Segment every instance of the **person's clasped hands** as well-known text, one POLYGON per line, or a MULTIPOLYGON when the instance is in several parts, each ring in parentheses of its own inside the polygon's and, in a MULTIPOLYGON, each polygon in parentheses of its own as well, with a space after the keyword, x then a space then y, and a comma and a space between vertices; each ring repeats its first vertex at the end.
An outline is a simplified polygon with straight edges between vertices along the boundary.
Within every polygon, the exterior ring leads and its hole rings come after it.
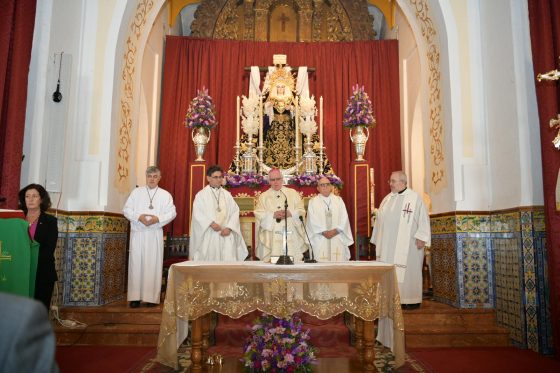
POLYGON ((159 222, 159 218, 157 216, 148 214, 141 214, 138 220, 146 226, 149 226, 155 224, 159 222))

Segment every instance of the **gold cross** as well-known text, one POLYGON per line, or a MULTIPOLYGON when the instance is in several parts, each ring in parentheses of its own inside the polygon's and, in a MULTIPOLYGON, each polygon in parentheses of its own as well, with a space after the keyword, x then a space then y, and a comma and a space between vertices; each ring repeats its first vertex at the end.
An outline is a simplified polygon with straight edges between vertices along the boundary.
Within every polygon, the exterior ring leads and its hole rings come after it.
MULTIPOLYGON (((2 254, 2 241, 0 241, 0 261, 11 261, 12 257, 13 256, 9 255, 2 254)), ((7 279, 3 272, 0 281, 6 281, 7 279)))
POLYGON ((0 260, 7 260, 11 261, 12 256, 10 255, 3 255, 2 252, 2 241, 0 241, 0 260))
POLYGON ((340 250, 338 249, 336 249, 335 252, 335 261, 339 261, 340 250))
POLYGON ((289 16, 288 18, 283 12, 282 15, 277 19, 282 23, 281 27, 281 31, 284 32, 285 32, 285 26, 286 22, 290 20, 289 16))

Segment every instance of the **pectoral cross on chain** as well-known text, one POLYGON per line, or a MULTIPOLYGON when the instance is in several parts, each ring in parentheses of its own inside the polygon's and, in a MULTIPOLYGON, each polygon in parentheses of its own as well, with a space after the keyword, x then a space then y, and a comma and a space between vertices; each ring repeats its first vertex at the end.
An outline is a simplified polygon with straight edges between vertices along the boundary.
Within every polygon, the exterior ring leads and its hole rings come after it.
MULTIPOLYGON (((2 241, 0 241, 0 261, 10 261, 12 260, 12 256, 10 255, 2 254, 2 241)), ((7 279, 4 274, 3 271, 0 280, 1 281, 6 281, 7 279)))

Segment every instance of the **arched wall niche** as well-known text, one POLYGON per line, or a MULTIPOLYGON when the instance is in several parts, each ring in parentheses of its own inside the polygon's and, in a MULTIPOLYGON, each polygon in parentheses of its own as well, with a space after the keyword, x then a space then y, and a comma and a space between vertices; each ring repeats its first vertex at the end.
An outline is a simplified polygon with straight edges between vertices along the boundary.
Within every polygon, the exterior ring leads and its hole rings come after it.
MULTIPOLYGON (((448 184, 446 150, 444 146, 444 119, 441 93, 440 40, 438 25, 433 19, 431 7, 438 7, 438 3, 425 0, 401 0, 396 2, 411 27, 418 46, 421 71, 420 105, 424 124, 423 132, 427 138, 426 151, 422 156, 426 159, 426 178, 422 189, 431 194, 436 194, 442 191, 448 184)), ((134 156, 131 152, 135 129, 134 124, 140 109, 138 85, 142 68, 142 58, 148 35, 161 8, 171 3, 162 0, 156 1, 138 0, 135 6, 129 6, 123 20, 119 42, 122 47, 122 53, 117 53, 117 57, 122 56, 119 76, 121 80, 114 95, 114 109, 119 115, 116 133, 114 165, 115 173, 115 186, 123 193, 127 193, 132 185, 130 171, 134 156)), ((314 5, 323 3, 303 0, 295 1, 270 1, 240 2, 245 8, 250 5, 257 19, 259 12, 267 16, 271 8, 277 5, 289 3, 296 7, 300 17, 310 17, 300 12, 313 12, 314 5)), ((197 19, 202 19, 199 14, 213 15, 207 23, 212 24, 211 19, 218 20, 221 11, 227 11, 230 0, 201 2, 196 11, 197 15, 193 27, 214 32, 215 28, 196 26, 197 19)), ((341 24, 347 35, 355 40, 370 38, 358 24, 348 17, 341 24), (353 30, 362 30, 357 38, 352 35, 353 30)), ((343 6, 353 2, 347 1, 331 1, 334 7, 338 4, 340 13, 345 11, 343 6)), ((367 13, 368 1, 361 2, 364 8, 362 15, 367 13)), ((310 37, 313 41, 316 33, 315 22, 310 37)), ((201 32, 192 36, 209 37, 205 32, 201 32)), ((229 22, 235 25, 239 18, 232 17, 229 22)), ((172 13, 174 8, 170 5, 169 18, 173 17, 172 13)), ((246 31, 240 39, 248 39, 246 31)), ((185 5, 196 3, 192 1, 184 1, 185 5)), ((268 33, 265 22, 264 34, 268 33)), ((232 1, 238 9, 237 1, 232 1)), ((436 13, 441 16, 439 9, 436 13)))

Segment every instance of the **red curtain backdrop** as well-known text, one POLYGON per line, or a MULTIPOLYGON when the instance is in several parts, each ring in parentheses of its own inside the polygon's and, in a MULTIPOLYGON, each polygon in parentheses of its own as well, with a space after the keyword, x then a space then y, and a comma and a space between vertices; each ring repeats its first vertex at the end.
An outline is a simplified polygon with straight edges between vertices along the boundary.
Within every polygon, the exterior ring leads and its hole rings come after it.
POLYGON ((7 199, 3 206, 0 202, 0 207, 17 208, 17 195, 19 190, 25 120, 28 76, 35 17, 36 0, 3 0, 0 9, 0 195, 7 199))
MULTIPOLYGON (((243 41, 206 40, 183 37, 168 36, 166 41, 159 154, 159 165, 162 171, 162 186, 171 192, 174 197, 178 215, 173 224, 173 235, 188 233, 186 210, 188 194, 187 172, 188 164, 196 159, 190 131, 184 127, 183 120, 191 100, 202 87, 207 87, 217 109, 218 126, 212 130, 211 139, 204 157, 209 165, 216 163, 227 169, 233 159, 236 131, 236 96, 248 95, 249 73, 243 69, 251 65, 264 66, 272 65, 273 54, 286 54, 290 66, 306 66, 317 69, 310 74, 309 85, 319 108, 319 96, 324 97, 324 143, 327 155, 335 172, 346 183, 350 182, 351 162, 355 157, 348 132, 341 124, 344 110, 353 85, 357 83, 364 86, 372 101, 377 124, 376 129, 371 130, 365 157, 375 169, 377 202, 390 191, 386 181, 391 171, 401 169, 398 41, 376 41, 333 43, 329 42, 309 43, 278 43, 243 41)), ((345 188, 341 193, 347 204, 351 202, 351 188, 345 188)))
MULTIPOLYGON (((552 142, 558 131, 549 127, 549 120, 556 117, 560 110, 560 82, 537 82, 535 79, 539 117, 541 138, 541 149, 543 168, 544 201, 547 237, 547 256, 550 293, 551 318, 556 356, 560 358, 560 214, 555 208, 555 189, 558 173, 560 169, 560 151, 554 148, 552 142)), ((533 62, 535 75, 559 68, 560 44, 560 0, 528 0, 533 62)))

